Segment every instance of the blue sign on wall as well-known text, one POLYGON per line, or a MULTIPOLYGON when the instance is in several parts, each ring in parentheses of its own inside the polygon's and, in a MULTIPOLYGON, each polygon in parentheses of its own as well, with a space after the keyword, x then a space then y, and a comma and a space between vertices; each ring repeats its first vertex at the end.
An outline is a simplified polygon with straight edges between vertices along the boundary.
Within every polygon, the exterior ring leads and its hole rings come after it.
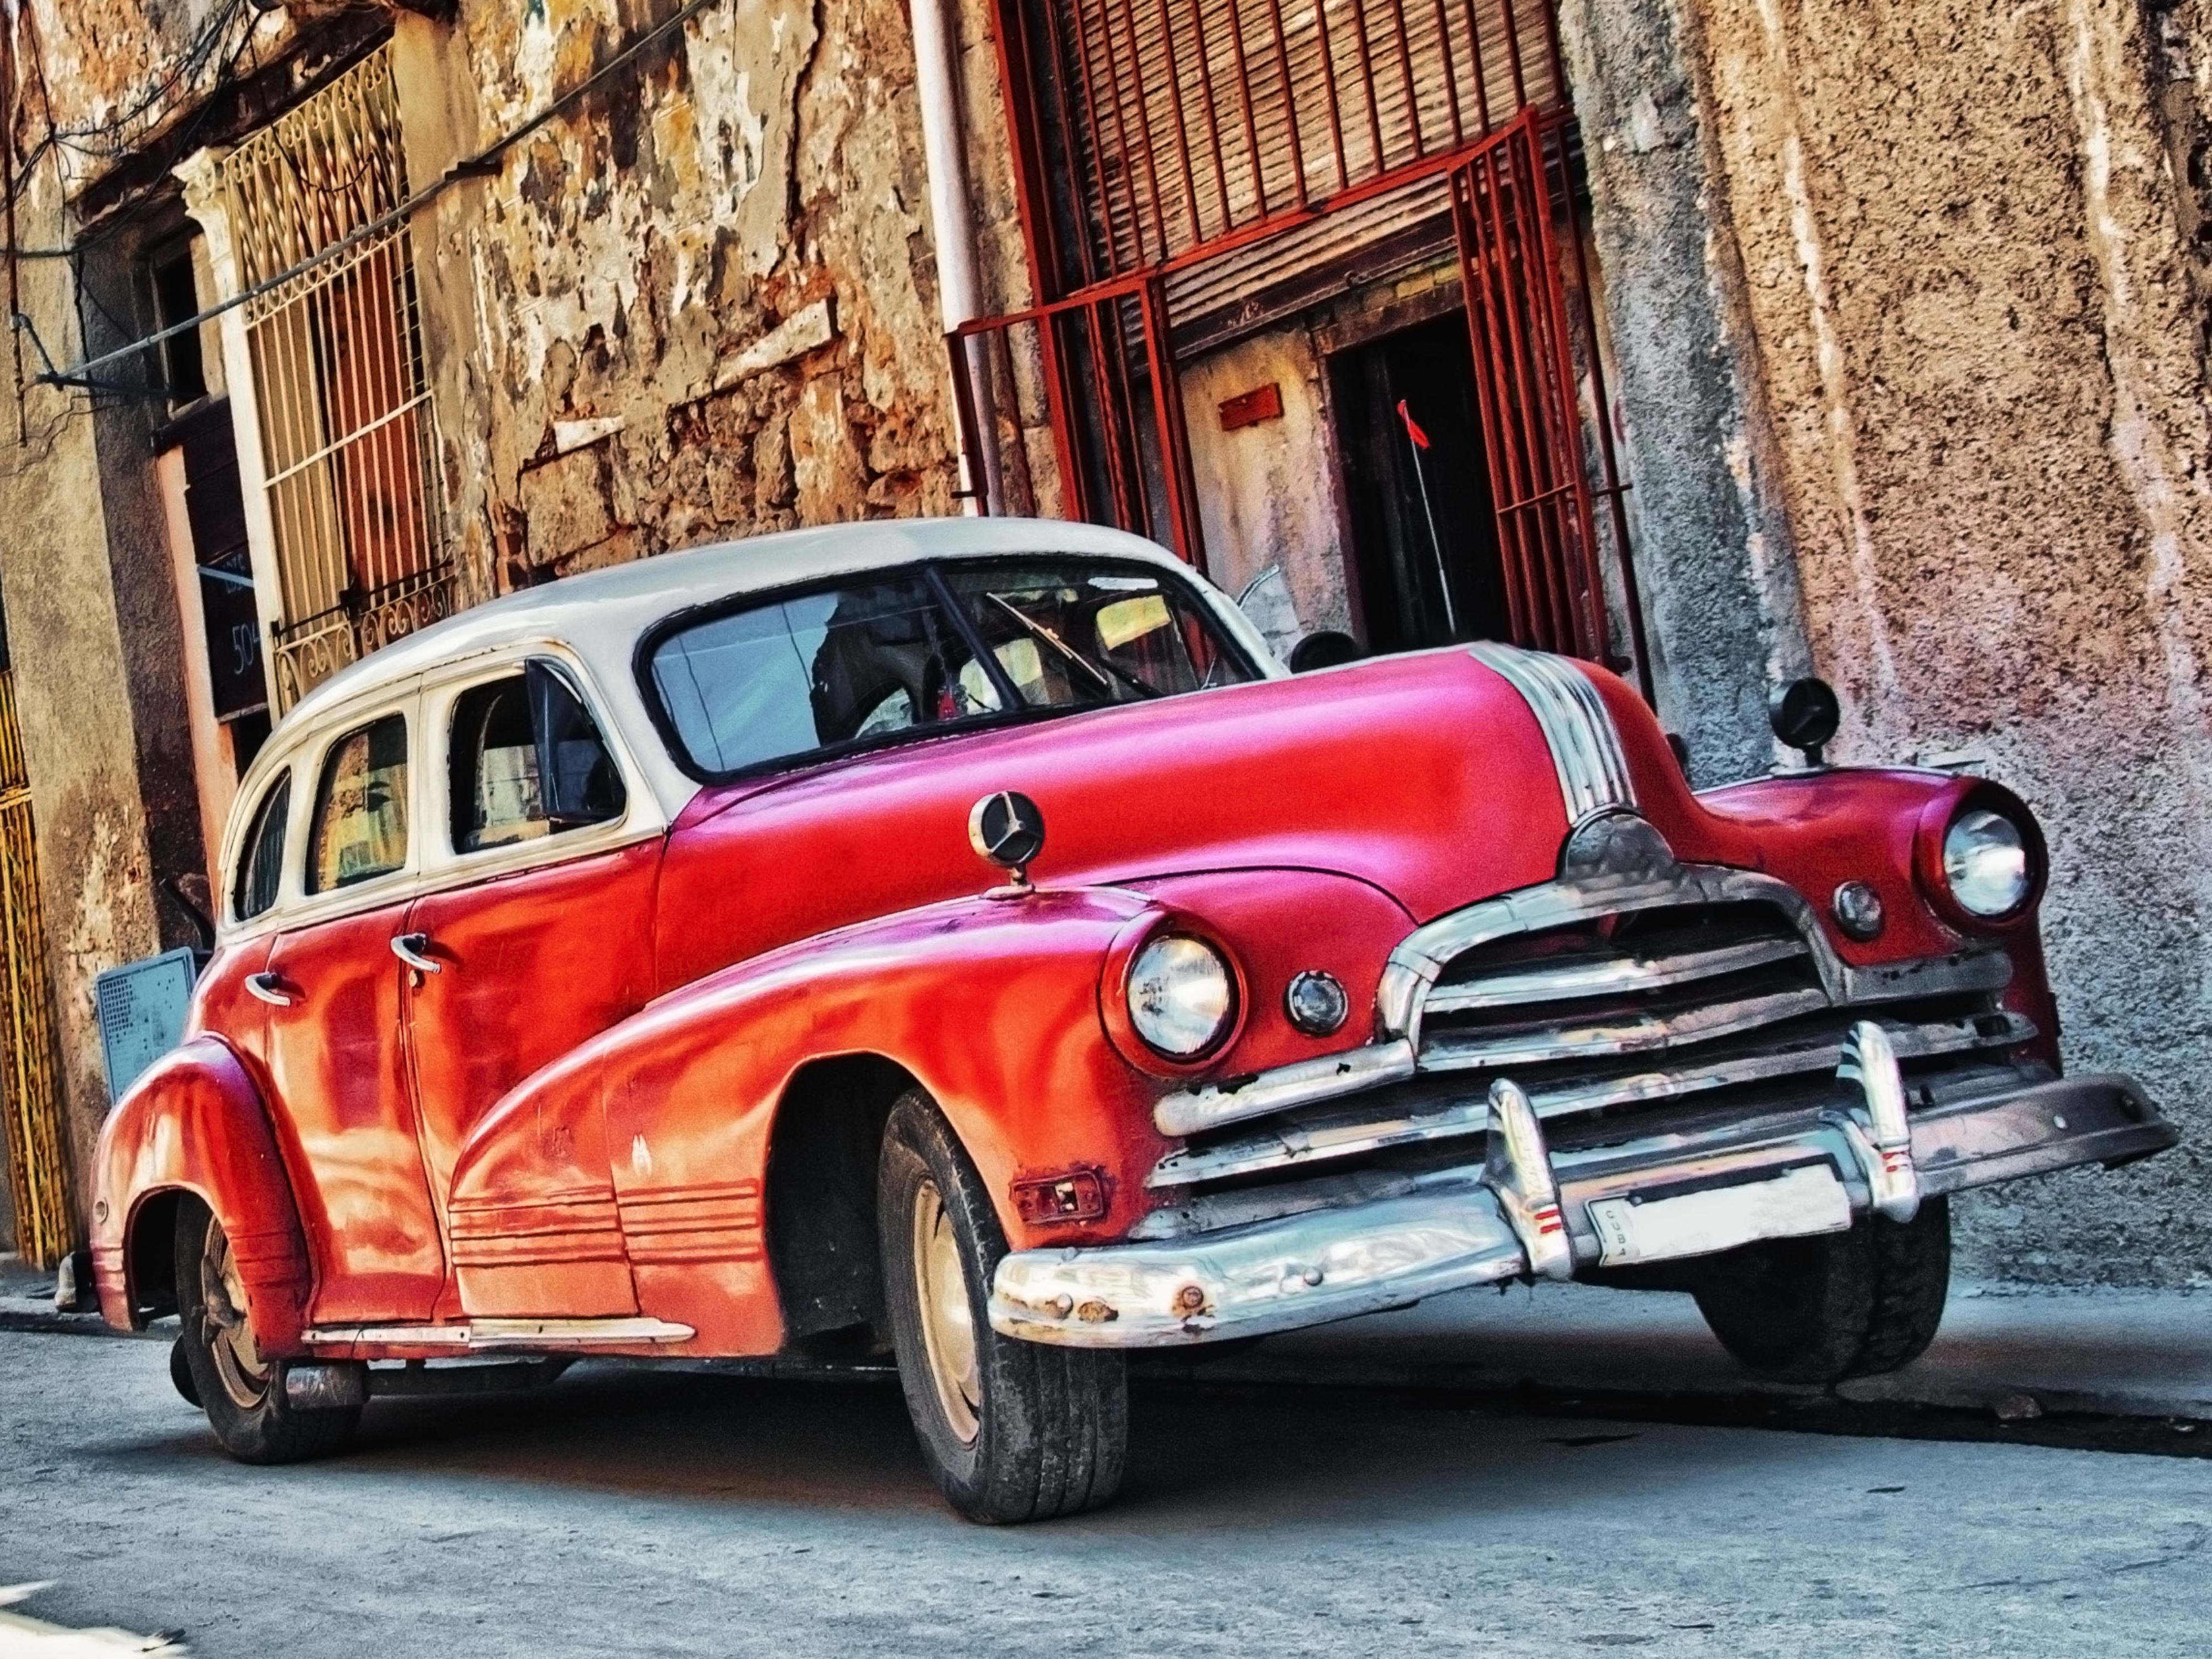
POLYGON ((119 1097, 156 1060, 179 1044, 197 974, 195 952, 186 947, 130 963, 99 975, 95 982, 97 1015, 111 1103, 119 1097))

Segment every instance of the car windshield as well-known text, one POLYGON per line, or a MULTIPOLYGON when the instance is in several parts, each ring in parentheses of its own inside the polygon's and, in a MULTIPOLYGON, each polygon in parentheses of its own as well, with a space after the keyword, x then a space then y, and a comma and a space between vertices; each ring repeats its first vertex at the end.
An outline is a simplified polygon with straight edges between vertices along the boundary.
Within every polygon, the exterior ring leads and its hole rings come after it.
POLYGON ((871 575, 678 623, 654 641, 647 655, 651 684, 682 757, 700 774, 723 775, 996 720, 1153 699, 1257 678, 1194 592, 1171 575, 1139 564, 1042 558, 997 563, 949 565, 871 575))

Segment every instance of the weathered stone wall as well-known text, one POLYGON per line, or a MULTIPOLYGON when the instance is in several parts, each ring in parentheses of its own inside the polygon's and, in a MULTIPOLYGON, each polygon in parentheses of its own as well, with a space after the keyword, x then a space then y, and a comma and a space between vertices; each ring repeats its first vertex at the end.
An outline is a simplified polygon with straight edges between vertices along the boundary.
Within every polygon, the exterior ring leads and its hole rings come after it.
POLYGON ((1687 743, 1693 780, 1708 787, 1763 771, 1774 754, 1764 714, 1768 685, 1808 672, 1794 551, 1742 270, 1724 195, 1713 186, 1721 169, 1696 13, 1680 0, 1561 0, 1560 28, 1591 187, 1592 228, 1613 349, 1608 416, 1620 434, 1632 544, 1659 713, 1687 743))
MULTIPOLYGON (((2212 754, 2203 707, 2212 554, 2202 312, 2166 144, 2172 41, 2149 32, 2136 0, 2078 0, 2008 10, 1947 0, 1696 0, 1690 77, 1708 88, 1712 226, 1734 243, 1705 263, 1741 267, 1750 337, 1729 343, 1739 374, 1750 365, 1768 403, 1813 662, 1844 694, 1843 760, 1964 757, 2027 799, 2050 831, 2055 869, 2045 925, 2072 1067, 2138 1070, 2185 1129, 2184 1149, 2139 1169, 2008 1188, 1964 1206, 1971 1267, 2026 1279, 2096 1276, 2187 1282, 2212 1272, 2203 1076, 2212 1055, 2206 924, 2212 920, 2212 754)), ((1616 137, 1637 143, 1634 106, 1616 137)))
MULTIPOLYGON (((509 151, 495 176, 452 188, 417 224, 416 242, 450 532, 467 599, 674 547, 808 523, 951 510, 956 478, 908 22, 896 0, 769 0, 706 9, 675 39, 509 151)), ((635 6, 572 0, 518 7, 486 1, 465 6, 447 48, 474 127, 453 136, 459 154, 471 155, 550 102, 647 25, 635 6)))

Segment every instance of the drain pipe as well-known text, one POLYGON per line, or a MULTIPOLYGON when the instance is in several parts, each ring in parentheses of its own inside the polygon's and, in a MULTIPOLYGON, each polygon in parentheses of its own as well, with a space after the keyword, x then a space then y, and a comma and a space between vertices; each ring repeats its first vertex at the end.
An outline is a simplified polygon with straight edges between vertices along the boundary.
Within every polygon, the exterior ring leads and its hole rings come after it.
MULTIPOLYGON (((958 0, 909 0, 916 73, 945 333, 981 314, 981 299, 958 92, 956 46, 958 0)), ((972 338, 959 343, 969 366, 980 453, 966 453, 964 434, 957 434, 967 513, 1002 514, 1004 504, 994 414, 982 342, 972 338)))

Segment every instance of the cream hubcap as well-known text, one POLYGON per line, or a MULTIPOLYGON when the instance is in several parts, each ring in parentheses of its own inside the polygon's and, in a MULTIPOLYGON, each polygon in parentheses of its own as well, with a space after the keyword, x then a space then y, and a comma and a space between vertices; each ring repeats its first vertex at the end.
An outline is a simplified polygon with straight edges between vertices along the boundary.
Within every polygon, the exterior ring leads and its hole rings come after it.
POLYGON ((956 1231, 934 1182, 924 1178, 916 1193, 914 1212, 914 1258, 923 1335, 932 1378, 948 1425, 963 1445, 975 1443, 980 1431, 981 1382, 973 1311, 956 1231))
POLYGON ((269 1364, 258 1355, 246 1315, 246 1299, 229 1243, 219 1223, 210 1223, 201 1266, 205 1341, 227 1395, 241 1409, 251 1410, 264 1398, 270 1380, 269 1364))

